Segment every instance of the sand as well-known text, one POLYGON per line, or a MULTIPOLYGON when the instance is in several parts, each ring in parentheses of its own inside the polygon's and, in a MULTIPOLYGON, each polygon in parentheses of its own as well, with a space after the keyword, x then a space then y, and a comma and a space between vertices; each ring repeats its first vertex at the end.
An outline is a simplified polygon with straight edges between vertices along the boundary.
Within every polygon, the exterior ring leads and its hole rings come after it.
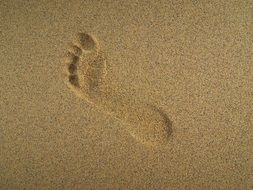
POLYGON ((253 188, 253 161, 252 157, 253 133, 253 62, 252 58, 253 30, 252 16, 253 4, 250 0, 230 1, 178 1, 174 0, 146 1, 142 0, 114 1, 22 1, 14 0, 0 3, 0 54, 1 58, 0 71, 0 189, 235 189, 245 190, 253 188))

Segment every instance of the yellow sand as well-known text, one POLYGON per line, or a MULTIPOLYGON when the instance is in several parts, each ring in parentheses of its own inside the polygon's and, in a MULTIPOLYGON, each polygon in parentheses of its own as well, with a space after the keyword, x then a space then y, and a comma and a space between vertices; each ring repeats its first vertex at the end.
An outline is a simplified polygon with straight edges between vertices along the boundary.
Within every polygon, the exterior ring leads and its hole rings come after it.
POLYGON ((22 1, 15 0, 0 2, 0 80, 0 189, 165 189, 253 189, 253 148, 253 62, 252 58, 253 30, 252 18, 253 2, 249 0, 232 1, 183 1, 173 0, 147 1, 141 0, 111 1, 22 1), (78 56, 80 60, 76 73, 80 80, 73 86, 75 78, 70 78, 69 64, 74 59, 69 54, 78 56), (90 35, 91 39, 74 41, 79 33, 90 35), (96 69, 88 67, 92 64, 96 64, 96 69), (100 87, 94 91, 94 85, 100 87))

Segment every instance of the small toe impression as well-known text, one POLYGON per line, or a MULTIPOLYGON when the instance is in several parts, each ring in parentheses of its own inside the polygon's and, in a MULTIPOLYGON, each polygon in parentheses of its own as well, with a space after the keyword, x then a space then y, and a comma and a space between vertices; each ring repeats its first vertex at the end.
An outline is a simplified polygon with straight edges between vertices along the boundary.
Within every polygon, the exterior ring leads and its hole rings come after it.
POLYGON ((66 60, 66 64, 68 72, 68 73, 72 75, 77 73, 77 68, 79 60, 79 57, 75 55, 74 54, 69 52, 67 55, 66 60))
POLYGON ((70 74, 76 74, 77 72, 77 65, 72 63, 68 66, 68 70, 70 74))
POLYGON ((75 55, 71 52, 68 52, 65 57, 65 63, 68 64, 78 64, 80 57, 75 55))
POLYGON ((76 75, 70 75, 69 77, 69 81, 72 85, 76 87, 80 87, 79 82, 78 76, 76 75))
POLYGON ((97 44, 94 38, 94 37, 91 36, 91 35, 84 33, 79 33, 78 36, 78 40, 82 48, 87 51, 95 51, 97 48, 97 44))

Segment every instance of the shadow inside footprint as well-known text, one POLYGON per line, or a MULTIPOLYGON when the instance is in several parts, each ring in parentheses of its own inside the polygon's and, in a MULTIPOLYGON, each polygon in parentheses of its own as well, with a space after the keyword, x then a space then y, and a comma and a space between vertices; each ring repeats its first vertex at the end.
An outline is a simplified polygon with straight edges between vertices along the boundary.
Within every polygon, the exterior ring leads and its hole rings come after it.
POLYGON ((153 105, 148 105, 151 107, 160 114, 164 121, 166 127, 167 135, 169 136, 171 135, 173 131, 172 126, 172 122, 169 118, 167 114, 160 108, 157 107, 153 105))

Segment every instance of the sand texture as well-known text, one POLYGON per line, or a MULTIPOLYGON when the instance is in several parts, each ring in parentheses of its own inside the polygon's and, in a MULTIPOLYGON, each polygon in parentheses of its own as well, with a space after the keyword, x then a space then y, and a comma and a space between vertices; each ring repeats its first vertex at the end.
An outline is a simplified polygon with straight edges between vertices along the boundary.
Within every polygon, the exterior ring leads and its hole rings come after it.
POLYGON ((13 1, 0 1, 0 88, 0 190, 25 189, 146 189, 223 189, 248 190, 253 189, 253 28, 253 2, 249 0, 232 1, 161 0, 157 1, 139 0, 115 1, 109 0, 33 1, 13 1))

